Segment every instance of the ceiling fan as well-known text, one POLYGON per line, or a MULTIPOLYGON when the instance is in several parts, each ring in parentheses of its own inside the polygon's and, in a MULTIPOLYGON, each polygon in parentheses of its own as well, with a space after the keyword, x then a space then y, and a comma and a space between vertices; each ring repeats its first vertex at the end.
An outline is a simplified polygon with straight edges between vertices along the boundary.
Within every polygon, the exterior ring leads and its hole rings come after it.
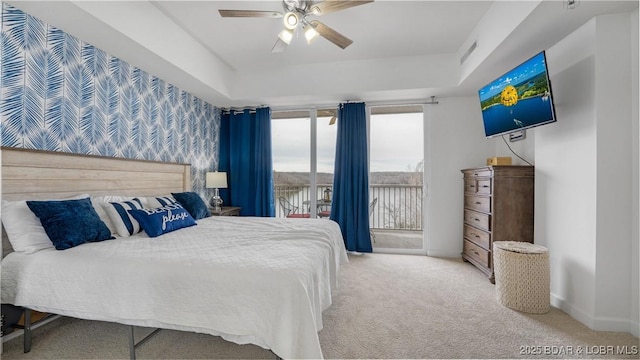
POLYGON ((373 2, 373 0, 365 0, 361 1, 351 0, 326 0, 317 2, 309 0, 283 0, 282 2, 285 13, 274 11, 250 10, 219 10, 221 17, 248 17, 271 18, 283 18, 284 22, 284 29, 279 33, 278 38, 271 52, 278 53, 284 51, 291 41, 296 30, 302 29, 309 44, 319 35, 341 48, 344 49, 353 43, 353 41, 320 21, 307 19, 310 16, 319 16, 357 6, 373 2))

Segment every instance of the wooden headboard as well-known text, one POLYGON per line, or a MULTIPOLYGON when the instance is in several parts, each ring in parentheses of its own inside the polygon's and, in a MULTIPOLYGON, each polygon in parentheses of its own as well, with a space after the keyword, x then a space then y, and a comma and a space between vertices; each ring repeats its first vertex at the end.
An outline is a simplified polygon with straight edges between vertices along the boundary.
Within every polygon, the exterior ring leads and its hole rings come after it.
MULTIPOLYGON (((107 195, 140 196, 166 195, 172 192, 191 191, 191 166, 187 164, 168 163, 97 156, 81 155, 56 152, 28 150, 2 147, 0 151, 2 161, 1 178, 2 200, 53 199, 65 198, 80 194, 88 194, 92 196, 107 195)), ((3 230, 3 250, 6 239, 3 230)))
POLYGON ((3 147, 1 151, 2 165, 2 200, 62 198, 85 193, 94 196, 102 195, 151 196, 191 190, 191 172, 189 164, 166 163, 151 161, 124 159, 43 151, 27 150, 3 147))

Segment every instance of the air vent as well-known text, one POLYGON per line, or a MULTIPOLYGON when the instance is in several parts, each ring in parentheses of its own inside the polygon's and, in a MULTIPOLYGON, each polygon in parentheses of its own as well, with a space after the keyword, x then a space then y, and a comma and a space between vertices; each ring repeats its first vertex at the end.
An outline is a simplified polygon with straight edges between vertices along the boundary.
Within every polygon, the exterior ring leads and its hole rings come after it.
POLYGON ((477 41, 474 41, 469 48, 463 55, 460 59, 460 64, 462 65, 473 51, 476 49, 477 45, 477 41))

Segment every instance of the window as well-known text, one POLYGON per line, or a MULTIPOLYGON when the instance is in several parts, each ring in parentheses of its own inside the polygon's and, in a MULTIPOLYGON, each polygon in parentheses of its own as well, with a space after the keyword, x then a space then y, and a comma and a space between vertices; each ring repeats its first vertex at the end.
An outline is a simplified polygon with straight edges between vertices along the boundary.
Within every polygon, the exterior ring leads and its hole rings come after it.
POLYGON ((277 217, 296 216, 313 217, 319 216, 327 217, 330 211, 330 201, 334 167, 337 126, 328 124, 336 110, 274 111, 272 115, 272 134, 274 185, 277 217))

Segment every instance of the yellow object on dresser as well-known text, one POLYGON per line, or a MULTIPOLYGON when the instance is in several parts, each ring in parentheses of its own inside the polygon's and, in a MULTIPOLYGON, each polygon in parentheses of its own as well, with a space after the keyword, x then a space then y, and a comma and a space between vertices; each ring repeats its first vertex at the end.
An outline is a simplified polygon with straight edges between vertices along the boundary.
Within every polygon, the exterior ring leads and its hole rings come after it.
POLYGON ((512 158, 510 157, 494 157, 490 158, 487 158, 487 165, 489 166, 508 165, 512 165, 512 158))

